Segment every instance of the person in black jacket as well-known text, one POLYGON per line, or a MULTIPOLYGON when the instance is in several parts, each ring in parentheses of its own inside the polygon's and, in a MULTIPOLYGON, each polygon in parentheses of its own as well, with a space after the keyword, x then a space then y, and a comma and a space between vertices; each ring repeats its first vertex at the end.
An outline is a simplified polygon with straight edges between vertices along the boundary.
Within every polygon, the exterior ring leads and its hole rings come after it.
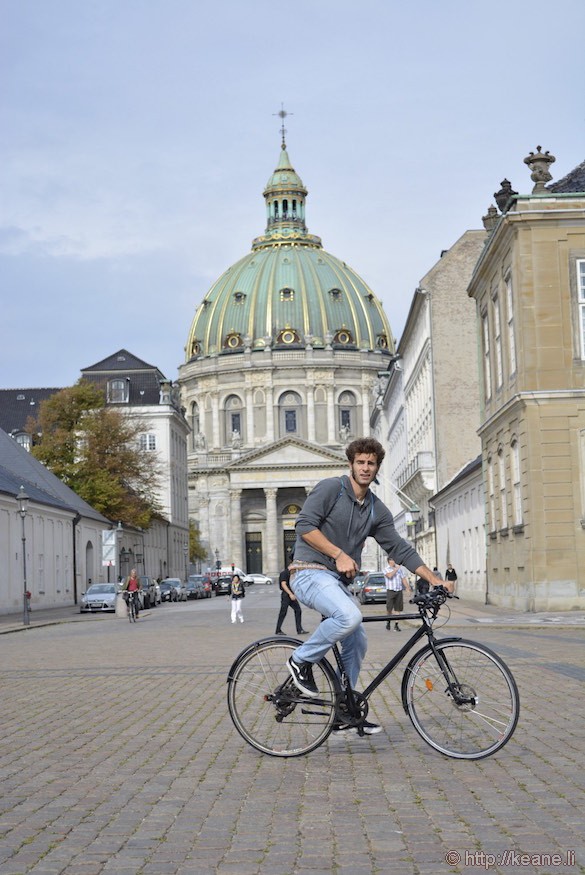
POLYGON ((297 635, 307 634, 302 625, 302 617, 301 608, 299 603, 289 586, 290 576, 290 572, 287 567, 280 572, 279 579, 279 585, 281 593, 281 604, 276 626, 276 630, 275 634, 285 634, 281 629, 289 608, 293 609, 295 614, 296 628, 297 635))

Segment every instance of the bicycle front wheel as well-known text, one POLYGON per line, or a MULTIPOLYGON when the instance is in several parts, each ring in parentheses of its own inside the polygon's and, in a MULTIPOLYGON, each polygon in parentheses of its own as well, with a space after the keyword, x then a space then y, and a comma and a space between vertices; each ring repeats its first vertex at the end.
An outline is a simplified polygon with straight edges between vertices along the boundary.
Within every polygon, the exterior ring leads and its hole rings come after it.
POLYGON ((474 760, 481 759, 495 753, 509 741, 516 727, 519 716, 519 695, 515 681, 508 667, 493 651, 481 644, 461 639, 452 641, 436 642, 436 655, 429 645, 414 656, 407 667, 402 684, 402 696, 403 704, 416 730, 427 743, 438 751, 452 758, 474 760))
POLYGON ((294 757, 304 755, 321 745, 330 733, 335 719, 335 704, 338 681, 329 663, 324 660, 313 665, 313 674, 319 693, 318 698, 309 698, 301 694, 292 682, 286 663, 288 659, 301 642, 279 638, 260 641, 245 651, 236 661, 228 677, 228 706, 230 715, 237 730, 250 745, 265 754, 280 757, 294 757))

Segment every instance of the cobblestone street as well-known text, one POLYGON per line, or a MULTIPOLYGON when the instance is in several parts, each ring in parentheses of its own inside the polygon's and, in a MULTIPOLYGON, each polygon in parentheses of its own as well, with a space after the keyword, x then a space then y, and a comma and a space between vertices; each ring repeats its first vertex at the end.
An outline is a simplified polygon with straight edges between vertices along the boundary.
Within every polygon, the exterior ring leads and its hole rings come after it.
MULTIPOLYGON (((514 737, 496 756, 477 762, 450 761, 423 744, 401 708, 399 676, 394 675, 372 698, 372 713, 385 729, 379 736, 335 736, 306 758, 283 760, 263 756, 245 744, 233 727, 226 708, 226 675, 235 655, 250 641, 273 632, 279 601, 277 587, 251 587, 244 605, 245 624, 230 625, 227 598, 162 606, 142 614, 136 626, 110 615, 82 617, 71 609, 51 618, 32 617, 32 628, 1 635, 3 736, 0 759, 0 872, 4 875, 97 875, 102 872, 120 875, 332 875, 428 875, 478 872, 585 873, 583 799, 585 739, 585 632, 582 614, 562 618, 511 617, 496 610, 456 606, 446 632, 481 641, 496 650, 512 668, 520 688, 522 714, 514 737)), ((378 624, 367 627, 370 646, 364 667, 376 671, 405 637, 378 624)), ((0 632, 18 628, 19 617, 2 618, 0 632)), ((313 630, 318 616, 305 610, 303 624, 313 630)), ((290 615, 284 629, 294 631, 290 615)), ((364 687, 371 672, 361 674, 364 687)))

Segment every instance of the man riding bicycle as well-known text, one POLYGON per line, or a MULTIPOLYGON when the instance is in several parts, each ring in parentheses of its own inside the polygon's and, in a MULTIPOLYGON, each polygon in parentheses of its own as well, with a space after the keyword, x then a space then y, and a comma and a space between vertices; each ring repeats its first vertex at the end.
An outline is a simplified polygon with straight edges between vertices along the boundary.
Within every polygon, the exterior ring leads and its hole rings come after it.
POLYGON ((138 593, 141 588, 141 584, 137 574, 137 569, 132 569, 123 588, 124 597, 127 603, 130 598, 134 600, 136 620, 138 619, 139 613, 139 598, 138 593))
MULTIPOLYGON (((345 448, 351 471, 341 478, 328 478, 319 482, 308 496, 296 522, 296 539, 293 562, 290 566, 291 576, 290 587, 300 602, 319 612, 324 618, 310 638, 296 649, 286 664, 297 688, 307 696, 315 697, 319 695, 312 673, 312 664, 319 661, 336 642, 341 642, 342 657, 352 689, 356 688, 360 668, 367 649, 367 639, 362 623, 362 615, 358 602, 349 590, 349 584, 360 569, 362 548, 367 537, 373 537, 388 555, 433 586, 444 584, 425 564, 413 547, 396 532, 391 512, 369 489, 377 474, 385 454, 383 447, 374 438, 359 438, 345 448)), ((365 721, 363 728, 368 735, 382 731, 378 725, 365 721)), ((347 728, 340 724, 337 729, 347 728)))

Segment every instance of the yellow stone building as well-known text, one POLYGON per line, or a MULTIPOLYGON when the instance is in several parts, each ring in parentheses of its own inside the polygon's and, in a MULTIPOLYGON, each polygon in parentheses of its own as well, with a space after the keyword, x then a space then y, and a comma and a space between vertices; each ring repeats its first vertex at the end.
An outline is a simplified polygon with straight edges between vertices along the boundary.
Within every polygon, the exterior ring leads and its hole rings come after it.
POLYGON ((530 195, 518 195, 506 179, 496 198, 502 213, 491 207, 487 219, 490 236, 475 269, 468 291, 477 305, 482 381, 481 436, 487 525, 487 602, 528 611, 585 609, 585 161, 560 182, 551 185, 549 168, 555 158, 539 148, 525 159, 535 186, 530 195))

